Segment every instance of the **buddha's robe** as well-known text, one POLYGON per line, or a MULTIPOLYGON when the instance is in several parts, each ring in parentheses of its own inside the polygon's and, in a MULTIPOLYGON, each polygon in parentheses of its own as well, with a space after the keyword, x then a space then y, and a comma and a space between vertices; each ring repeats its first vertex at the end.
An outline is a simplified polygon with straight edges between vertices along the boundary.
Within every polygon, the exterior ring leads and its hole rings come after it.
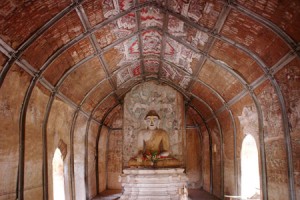
POLYGON ((169 136, 167 132, 165 130, 161 129, 156 129, 154 130, 142 130, 138 135, 138 146, 137 144, 138 151, 138 155, 135 157, 130 159, 128 163, 129 167, 136 166, 143 166, 148 167, 153 165, 154 164, 151 160, 147 159, 145 159, 145 153, 149 152, 151 154, 155 152, 159 154, 160 152, 162 156, 158 156, 160 157, 155 161, 157 163, 155 163, 157 167, 178 167, 180 166, 180 162, 176 159, 173 157, 169 155, 170 144, 169 141, 169 136))

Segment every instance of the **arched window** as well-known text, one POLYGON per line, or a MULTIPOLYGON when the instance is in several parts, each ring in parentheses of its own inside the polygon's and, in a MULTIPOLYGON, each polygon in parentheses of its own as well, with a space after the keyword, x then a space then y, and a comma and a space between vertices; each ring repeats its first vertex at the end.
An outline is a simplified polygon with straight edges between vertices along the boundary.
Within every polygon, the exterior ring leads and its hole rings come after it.
POLYGON ((62 154, 59 148, 58 147, 55 151, 52 164, 53 172, 53 194, 54 200, 65 200, 64 181, 64 166, 62 154))
POLYGON ((242 197, 246 198, 252 198, 259 199, 260 195, 260 180, 259 169, 258 156, 258 152, 255 140, 253 136, 249 135, 247 135, 244 139, 242 144, 241 159, 241 193, 242 197))

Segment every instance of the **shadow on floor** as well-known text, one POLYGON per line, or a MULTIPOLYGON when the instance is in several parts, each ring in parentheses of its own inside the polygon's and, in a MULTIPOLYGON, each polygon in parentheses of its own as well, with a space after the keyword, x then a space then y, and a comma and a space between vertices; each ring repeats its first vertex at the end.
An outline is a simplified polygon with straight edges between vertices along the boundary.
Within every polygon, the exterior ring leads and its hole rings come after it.
MULTIPOLYGON (((189 198, 192 200, 220 200, 207 192, 203 190, 195 189, 189 189, 189 198)), ((123 190, 107 190, 101 193, 92 200, 116 200, 120 198, 122 191, 123 190)))

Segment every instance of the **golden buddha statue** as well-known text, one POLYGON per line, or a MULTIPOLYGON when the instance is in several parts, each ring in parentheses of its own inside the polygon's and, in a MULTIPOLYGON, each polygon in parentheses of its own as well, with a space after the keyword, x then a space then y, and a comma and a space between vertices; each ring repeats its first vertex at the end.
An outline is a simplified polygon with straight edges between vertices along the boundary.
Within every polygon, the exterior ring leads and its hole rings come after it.
POLYGON ((129 167, 148 167, 152 166, 161 167, 180 167, 180 162, 176 159, 170 155, 169 148, 170 150, 169 135, 165 130, 157 128, 160 122, 160 117, 154 110, 150 110, 144 119, 147 125, 147 129, 141 130, 138 134, 138 145, 137 143, 138 152, 137 156, 130 159, 128 163, 129 167))

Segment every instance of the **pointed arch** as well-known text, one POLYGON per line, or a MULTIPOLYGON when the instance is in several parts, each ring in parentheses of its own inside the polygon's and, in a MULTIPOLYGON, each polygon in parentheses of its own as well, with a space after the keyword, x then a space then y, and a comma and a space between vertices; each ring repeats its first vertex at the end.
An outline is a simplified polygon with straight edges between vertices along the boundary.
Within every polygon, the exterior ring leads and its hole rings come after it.
POLYGON ((260 179, 259 168, 258 151, 255 139, 252 135, 248 134, 244 139, 242 143, 241 156, 241 196, 246 198, 254 198, 254 197, 259 199, 260 195, 260 179))

